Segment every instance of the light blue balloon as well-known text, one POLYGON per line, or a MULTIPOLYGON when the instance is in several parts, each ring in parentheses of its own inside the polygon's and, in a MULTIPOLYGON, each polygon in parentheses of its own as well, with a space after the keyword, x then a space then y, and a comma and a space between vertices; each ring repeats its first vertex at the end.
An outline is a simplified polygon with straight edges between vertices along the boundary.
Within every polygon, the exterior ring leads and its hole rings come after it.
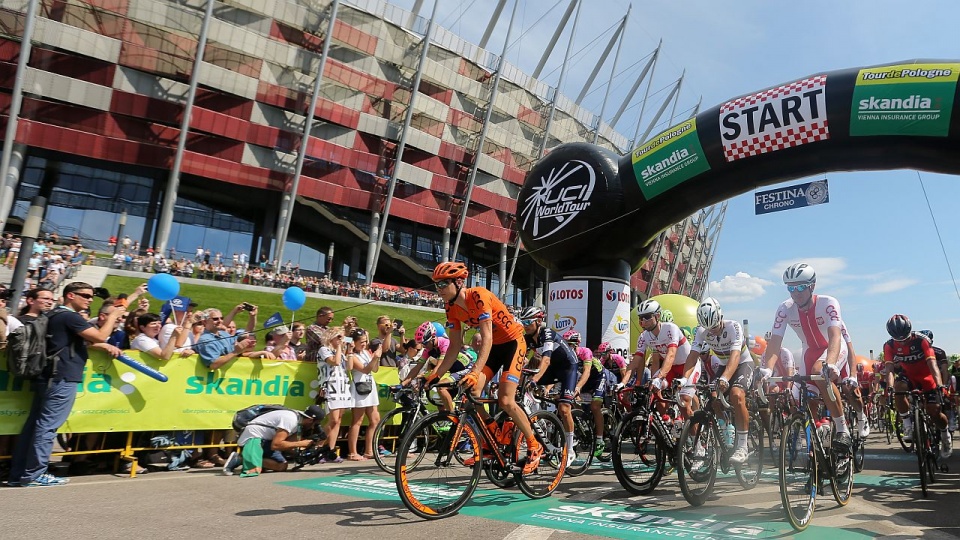
POLYGON ((285 307, 292 311, 296 311, 302 307, 306 301, 306 294, 301 288, 294 286, 285 290, 282 297, 282 301, 285 307))
POLYGON ((159 300, 164 301, 170 300, 178 295, 180 290, 180 284, 174 276, 166 273, 160 273, 154 275, 149 279, 147 284, 149 293, 159 300))
POLYGON ((433 327, 434 326, 437 337, 448 337, 446 332, 445 327, 442 323, 438 322, 432 322, 433 327))

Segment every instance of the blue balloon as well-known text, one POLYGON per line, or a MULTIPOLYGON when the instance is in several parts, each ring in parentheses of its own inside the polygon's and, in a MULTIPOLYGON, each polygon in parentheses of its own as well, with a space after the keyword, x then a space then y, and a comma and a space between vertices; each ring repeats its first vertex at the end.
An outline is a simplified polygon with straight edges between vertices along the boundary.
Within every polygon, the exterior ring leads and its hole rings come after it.
POLYGON ((163 301, 171 300, 179 294, 180 284, 174 276, 166 273, 159 273, 151 277, 148 281, 148 292, 157 299, 163 301))
POLYGON ((283 294, 282 299, 284 306, 292 311, 296 311, 302 307, 306 301, 306 294, 301 288, 294 286, 285 290, 283 294))
POLYGON ((434 326, 437 337, 447 337, 445 327, 442 323, 438 322, 432 322, 433 327, 434 326))

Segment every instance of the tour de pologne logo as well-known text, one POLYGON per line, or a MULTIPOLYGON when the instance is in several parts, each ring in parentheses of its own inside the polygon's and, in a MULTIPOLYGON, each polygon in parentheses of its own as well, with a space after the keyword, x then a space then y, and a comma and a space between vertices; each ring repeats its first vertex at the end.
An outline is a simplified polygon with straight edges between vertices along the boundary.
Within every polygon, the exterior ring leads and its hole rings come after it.
POLYGON ((591 205, 590 201, 596 182, 596 173, 591 165, 581 160, 570 160, 559 166, 551 169, 546 177, 541 176, 539 186, 533 188, 533 193, 527 200, 521 212, 523 229, 531 232, 534 239, 541 239, 549 237, 562 229, 591 205))

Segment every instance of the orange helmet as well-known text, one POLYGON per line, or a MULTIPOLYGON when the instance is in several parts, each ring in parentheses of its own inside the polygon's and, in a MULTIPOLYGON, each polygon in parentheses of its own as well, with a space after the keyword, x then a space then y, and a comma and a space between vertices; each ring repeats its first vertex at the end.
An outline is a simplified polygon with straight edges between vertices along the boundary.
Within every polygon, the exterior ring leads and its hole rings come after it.
POLYGON ((443 262, 436 266, 433 272, 433 281, 446 280, 451 280, 459 278, 467 278, 469 273, 467 268, 463 263, 457 262, 443 262))

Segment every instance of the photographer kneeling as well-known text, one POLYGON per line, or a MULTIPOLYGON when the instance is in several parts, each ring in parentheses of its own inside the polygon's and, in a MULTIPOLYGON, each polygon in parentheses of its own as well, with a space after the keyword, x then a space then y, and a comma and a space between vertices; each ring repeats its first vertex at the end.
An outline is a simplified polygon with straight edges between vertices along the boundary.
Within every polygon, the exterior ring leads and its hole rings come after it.
POLYGON ((308 438, 294 441, 288 440, 291 436, 307 432, 324 418, 323 410, 318 405, 312 405, 304 411, 297 411, 288 409, 271 411, 258 416, 248 423, 239 436, 238 441, 240 453, 235 452, 230 455, 223 469, 223 474, 232 475, 235 468, 242 464, 241 477, 258 476, 263 469, 273 471, 285 471, 289 465, 281 452, 301 448, 305 448, 315 445, 317 441, 308 438))

